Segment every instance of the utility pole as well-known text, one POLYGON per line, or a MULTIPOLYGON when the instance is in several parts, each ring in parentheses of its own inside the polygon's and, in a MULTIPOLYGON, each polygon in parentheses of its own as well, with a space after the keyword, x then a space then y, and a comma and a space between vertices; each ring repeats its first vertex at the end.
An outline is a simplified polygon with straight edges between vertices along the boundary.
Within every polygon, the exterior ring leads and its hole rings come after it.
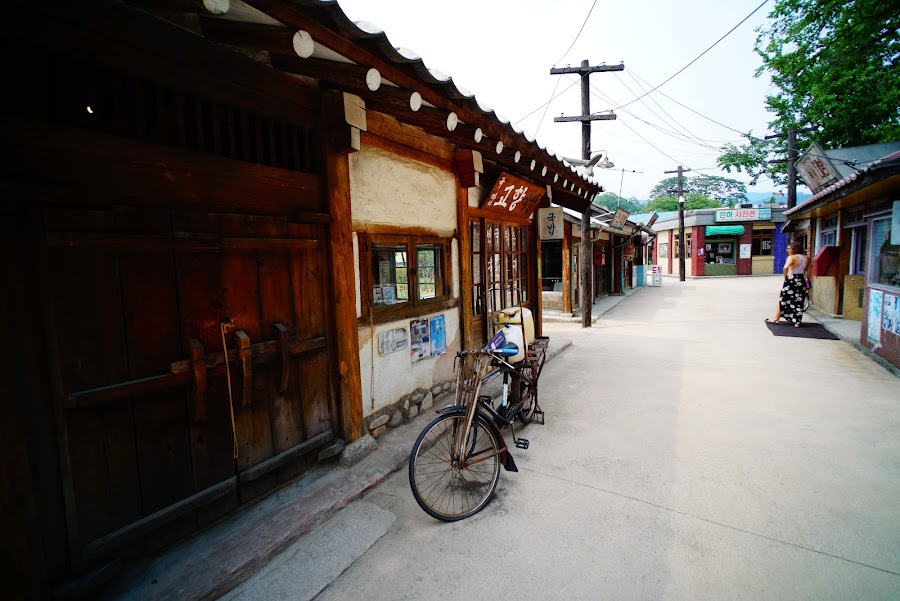
MULTIPOLYGON (((563 74, 574 73, 579 75, 581 79, 581 116, 555 117, 554 122, 582 122, 582 157, 585 161, 590 159, 591 149, 591 121, 600 120, 616 120, 616 115, 612 113, 607 113, 599 115, 591 115, 590 108, 589 77, 591 73, 598 72, 624 71, 624 64, 610 65, 590 66, 588 60, 583 60, 580 67, 552 68, 550 74, 563 74)), ((592 307, 591 281, 593 253, 590 235, 590 224, 591 202, 583 212, 581 225, 582 233, 579 257, 579 287, 581 291, 580 303, 582 316, 582 327, 591 327, 592 323, 591 311, 592 307)))
POLYGON ((678 187, 677 191, 678 195, 679 234, 679 259, 680 281, 684 282, 686 278, 685 271, 686 271, 685 242, 684 211, 683 173, 692 171, 689 169, 684 169, 680 164, 676 170, 663 172, 666 174, 677 173, 678 183, 678 187))
MULTIPOLYGON (((798 131, 795 126, 791 126, 788 130, 787 134, 782 133, 765 136, 765 140, 788 137, 788 156, 787 161, 788 165, 787 180, 787 208, 792 208, 796 206, 796 169, 795 165, 798 154, 796 144, 796 137, 797 133, 804 133, 815 130, 811 126, 798 131)), ((771 163, 783 163, 784 159, 777 159, 768 162, 771 163)))

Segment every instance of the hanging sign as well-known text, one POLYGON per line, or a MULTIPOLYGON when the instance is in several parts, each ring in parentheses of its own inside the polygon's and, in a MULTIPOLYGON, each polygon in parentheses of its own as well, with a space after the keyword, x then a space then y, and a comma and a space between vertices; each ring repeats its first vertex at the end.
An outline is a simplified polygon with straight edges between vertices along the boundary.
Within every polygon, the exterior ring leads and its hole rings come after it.
POLYGON ((623 257, 625 261, 633 261, 634 255, 634 244, 625 244, 623 247, 623 253, 624 257, 623 257))
POLYGON ((659 216, 657 212, 653 212, 652 216, 646 224, 647 228, 652 228, 659 216))
POLYGON ((503 172, 498 179, 482 205, 482 209, 489 210, 496 213, 511 214, 523 217, 528 217, 546 193, 545 188, 503 172))
POLYGON ((813 143, 806 152, 795 164, 798 173, 807 185, 814 193, 827 185, 840 179, 840 175, 829 158, 825 155, 824 151, 817 143, 813 143))
POLYGON ((559 240, 563 239, 563 224, 564 220, 562 207, 538 208, 538 221, 540 232, 540 240, 559 240))
POLYGON ((615 228, 622 229, 624 226, 630 213, 622 208, 617 208, 611 221, 610 225, 615 228))

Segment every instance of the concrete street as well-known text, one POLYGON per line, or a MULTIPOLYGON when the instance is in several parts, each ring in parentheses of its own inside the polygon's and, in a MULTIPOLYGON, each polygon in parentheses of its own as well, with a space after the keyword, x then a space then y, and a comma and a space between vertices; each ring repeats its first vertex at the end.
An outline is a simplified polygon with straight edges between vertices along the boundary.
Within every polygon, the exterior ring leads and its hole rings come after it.
MULTIPOLYGON (((801 600, 900 600, 900 379, 844 341, 773 337, 762 321, 774 313, 780 277, 667 279, 661 288, 641 288, 587 329, 568 323, 545 324, 545 334, 573 344, 546 366, 542 376, 540 404, 546 413, 546 425, 530 425, 520 433, 532 442, 529 450, 512 449, 520 473, 503 472, 495 499, 477 516, 451 525, 433 520, 414 503, 404 466, 274 559, 264 570, 224 597, 237 600, 268 599, 368 600, 494 599, 801 600)), ((406 427, 408 446, 429 419, 426 415, 406 427)))

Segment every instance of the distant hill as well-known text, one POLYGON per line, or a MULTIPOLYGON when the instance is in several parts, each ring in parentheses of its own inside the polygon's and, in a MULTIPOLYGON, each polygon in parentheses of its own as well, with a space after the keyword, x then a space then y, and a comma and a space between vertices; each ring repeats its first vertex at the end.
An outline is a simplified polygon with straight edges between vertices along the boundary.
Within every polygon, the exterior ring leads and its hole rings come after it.
MULTIPOLYGON (((772 193, 756 192, 747 192, 746 195, 750 203, 755 204, 763 204, 769 202, 773 195, 772 193)), ((798 191, 797 194, 797 199, 798 203, 811 196, 811 194, 798 191)), ((786 196, 776 197, 775 198, 775 202, 781 204, 786 204, 787 200, 786 196)))

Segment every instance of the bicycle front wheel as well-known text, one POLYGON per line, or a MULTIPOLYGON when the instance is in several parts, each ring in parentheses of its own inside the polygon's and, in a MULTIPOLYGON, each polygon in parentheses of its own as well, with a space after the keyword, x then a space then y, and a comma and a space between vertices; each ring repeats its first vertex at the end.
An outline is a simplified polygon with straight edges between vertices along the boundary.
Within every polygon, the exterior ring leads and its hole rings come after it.
POLYGON ((804 295, 804 296, 802 304, 802 311, 805 312, 807 311, 810 305, 810 300, 809 295, 808 293, 804 295))
POLYGON ((421 508, 431 516, 443 521, 455 521, 470 517, 485 507, 493 496, 500 478, 500 441, 483 416, 477 415, 470 429, 465 458, 461 461, 454 457, 453 441, 465 426, 465 414, 459 413, 439 416, 426 426, 414 444, 409 458, 409 480, 414 497, 421 508))

